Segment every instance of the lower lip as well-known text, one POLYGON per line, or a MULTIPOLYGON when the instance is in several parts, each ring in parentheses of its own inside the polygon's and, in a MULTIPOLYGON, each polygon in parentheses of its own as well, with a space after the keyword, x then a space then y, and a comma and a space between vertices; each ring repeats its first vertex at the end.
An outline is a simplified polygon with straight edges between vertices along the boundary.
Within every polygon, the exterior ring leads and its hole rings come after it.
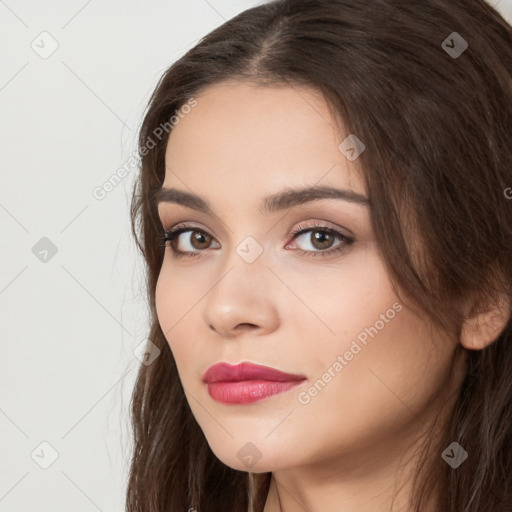
POLYGON ((208 383, 208 392, 213 399, 222 403, 231 404, 246 404, 255 402, 286 391, 302 383, 303 381, 294 381, 280 382, 257 380, 247 380, 249 381, 229 382, 222 382, 208 383))

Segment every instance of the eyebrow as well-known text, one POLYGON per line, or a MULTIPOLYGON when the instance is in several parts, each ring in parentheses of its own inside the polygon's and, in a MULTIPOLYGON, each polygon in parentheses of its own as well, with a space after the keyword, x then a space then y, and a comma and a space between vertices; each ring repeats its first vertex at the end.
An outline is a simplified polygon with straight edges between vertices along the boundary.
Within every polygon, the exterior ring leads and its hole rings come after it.
MULTIPOLYGON (((342 200, 368 207, 370 203, 367 197, 351 190, 343 189, 327 186, 314 186, 312 187, 286 189, 280 192, 269 196, 264 199, 259 209, 260 213, 267 216, 273 213, 316 200, 327 199, 335 199, 342 200)), ((162 202, 178 204, 204 213, 208 215, 216 216, 207 200, 195 194, 173 188, 162 187, 155 194, 154 201, 157 206, 162 202)))

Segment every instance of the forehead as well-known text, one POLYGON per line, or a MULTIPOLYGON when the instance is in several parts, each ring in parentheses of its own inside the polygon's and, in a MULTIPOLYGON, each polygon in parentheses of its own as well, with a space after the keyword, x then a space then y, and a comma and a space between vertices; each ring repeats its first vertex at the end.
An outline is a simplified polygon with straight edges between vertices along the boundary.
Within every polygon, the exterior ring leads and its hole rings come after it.
POLYGON ((338 147, 348 134, 340 134, 322 95, 311 88, 295 86, 262 86, 250 83, 237 83, 229 82, 209 87, 196 97, 197 105, 184 116, 171 132, 166 150, 166 171, 164 187, 184 186, 209 197, 222 196, 227 190, 249 201, 251 196, 263 196, 285 187, 315 185, 340 186, 364 194, 365 190, 361 174, 356 162, 349 161, 338 147))

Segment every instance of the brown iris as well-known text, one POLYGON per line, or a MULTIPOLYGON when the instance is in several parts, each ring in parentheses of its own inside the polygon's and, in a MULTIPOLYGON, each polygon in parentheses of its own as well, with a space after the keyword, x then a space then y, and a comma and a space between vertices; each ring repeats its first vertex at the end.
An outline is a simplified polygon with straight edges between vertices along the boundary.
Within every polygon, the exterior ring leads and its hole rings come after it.
POLYGON ((325 231, 317 230, 319 231, 313 231, 311 234, 312 245, 318 249, 325 249, 329 248, 332 244, 333 240, 333 235, 325 231))

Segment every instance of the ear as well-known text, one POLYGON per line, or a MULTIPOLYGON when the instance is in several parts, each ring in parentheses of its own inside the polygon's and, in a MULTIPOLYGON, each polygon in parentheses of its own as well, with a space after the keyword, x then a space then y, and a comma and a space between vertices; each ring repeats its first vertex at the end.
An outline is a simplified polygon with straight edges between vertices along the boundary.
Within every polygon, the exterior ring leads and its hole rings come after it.
POLYGON ((507 295, 502 294, 497 301, 488 302, 486 306, 476 311, 475 307, 472 308, 472 312, 465 319, 461 328, 460 341, 465 348, 471 350, 482 350, 495 341, 499 336, 506 326, 510 318, 511 312, 511 303, 510 299, 507 295))

